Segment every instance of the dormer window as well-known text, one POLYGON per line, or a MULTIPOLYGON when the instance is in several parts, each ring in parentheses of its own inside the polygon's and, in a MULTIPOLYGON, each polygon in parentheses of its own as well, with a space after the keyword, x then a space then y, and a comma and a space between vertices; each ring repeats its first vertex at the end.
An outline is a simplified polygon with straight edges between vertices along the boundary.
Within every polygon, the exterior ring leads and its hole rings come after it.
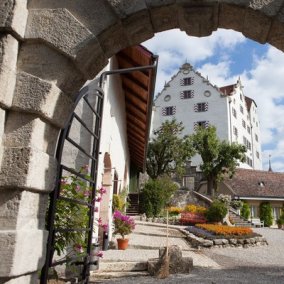
POLYGON ((264 187, 265 185, 264 181, 260 181, 259 183, 258 181, 258 185, 261 187, 264 187))

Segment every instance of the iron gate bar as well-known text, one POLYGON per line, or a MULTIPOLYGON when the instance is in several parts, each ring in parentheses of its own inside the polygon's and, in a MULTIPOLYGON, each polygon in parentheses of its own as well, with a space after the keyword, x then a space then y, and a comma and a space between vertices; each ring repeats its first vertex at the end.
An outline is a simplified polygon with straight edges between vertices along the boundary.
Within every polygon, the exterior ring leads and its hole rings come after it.
POLYGON ((79 205, 84 205, 89 207, 92 206, 92 203, 87 203, 89 202, 78 199, 74 199, 62 196, 57 197, 59 198, 57 199, 62 200, 72 203, 70 202, 81 204, 79 205))
POLYGON ((81 173, 76 171, 75 170, 64 165, 61 165, 61 167, 62 169, 75 175, 78 176, 86 181, 90 182, 91 183, 95 183, 95 180, 93 179, 89 179, 85 177, 86 176, 81 173))
POLYGON ((54 231, 57 232, 78 232, 76 231, 81 232, 86 232, 90 230, 90 228, 55 228, 54 231))
MULTIPOLYGON (((57 146, 56 157, 58 161, 58 174, 55 189, 50 194, 50 205, 48 211, 48 220, 47 229, 49 232, 47 245, 46 260, 45 264, 42 270, 40 284, 47 284, 49 266, 50 267, 54 267, 56 262, 52 263, 52 260, 54 252, 55 228, 54 223, 56 204, 57 199, 61 199, 60 194, 60 183, 63 170, 74 174, 90 182, 92 188, 91 195, 91 201, 95 200, 96 191, 97 173, 99 148, 101 129, 104 94, 101 87, 104 79, 109 75, 120 74, 124 74, 136 71, 141 71, 151 69, 155 70, 155 75, 156 77, 157 63, 157 57, 155 57, 154 65, 150 65, 130 68, 107 71, 102 73, 99 79, 99 87, 95 88, 97 100, 96 101, 96 111, 87 99, 88 93, 88 88, 86 87, 81 90, 74 104, 73 112, 70 115, 65 126, 60 135, 57 146), (80 173, 61 164, 65 138, 69 137, 70 130, 75 114, 75 109, 82 97, 95 115, 95 127, 94 131, 95 135, 93 142, 92 156, 97 158, 91 160, 91 169, 90 174, 92 182, 87 179, 80 173)), ((92 246, 92 237, 94 222, 94 205, 93 201, 89 209, 89 220, 88 225, 89 229, 87 241, 87 250, 83 262, 82 283, 87 284, 89 283, 89 268, 92 263, 90 258, 92 246)), ((66 260, 61 260, 61 264, 66 263, 66 260)), ((152 84, 152 93, 154 87, 152 84)))
POLYGON ((96 160, 96 158, 88 154, 85 150, 86 149, 84 149, 79 145, 71 138, 70 137, 66 137, 66 140, 71 143, 71 144, 77 148, 83 153, 91 159, 94 160, 96 160))
POLYGON ((101 118, 101 116, 97 113, 96 109, 95 111, 94 109, 91 105, 87 99, 84 99, 87 104, 89 107, 93 112, 94 114, 95 112, 96 117, 101 118))
POLYGON ((83 127, 84 125, 84 127, 90 134, 91 135, 95 138, 98 139, 98 138, 87 126, 81 119, 77 114, 74 114, 74 118, 75 118, 80 122, 83 127))

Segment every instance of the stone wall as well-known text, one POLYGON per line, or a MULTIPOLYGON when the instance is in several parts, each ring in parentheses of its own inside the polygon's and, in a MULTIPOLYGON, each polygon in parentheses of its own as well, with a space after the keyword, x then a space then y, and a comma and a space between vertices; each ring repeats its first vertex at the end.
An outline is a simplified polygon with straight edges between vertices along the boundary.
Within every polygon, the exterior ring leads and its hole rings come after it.
POLYGON ((1 251, 0 274, 0 283, 33 283, 36 271, 42 267, 45 254, 45 246, 47 234, 43 227, 44 219, 42 212, 46 209, 47 194, 53 189, 57 166, 54 155, 58 135, 73 107, 73 101, 77 92, 88 79, 92 79, 106 64, 108 58, 125 47, 142 42, 152 37, 155 33, 174 28, 179 28, 191 35, 199 37, 207 36, 219 27, 236 30, 248 37, 261 43, 267 42, 284 51, 283 1, 255 1, 227 0, 220 1, 146 0, 137 1, 129 0, 103 0, 99 1, 87 0, 78 1, 60 0, 1 0, 0 5, 0 135, 1 139, 0 156, 0 247, 1 251))

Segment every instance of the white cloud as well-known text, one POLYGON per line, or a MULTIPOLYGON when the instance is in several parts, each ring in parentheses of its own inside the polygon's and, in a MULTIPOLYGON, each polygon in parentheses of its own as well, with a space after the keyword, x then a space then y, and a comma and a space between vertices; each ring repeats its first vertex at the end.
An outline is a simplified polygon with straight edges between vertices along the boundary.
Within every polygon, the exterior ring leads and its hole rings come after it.
MULTIPOLYGON (((159 59, 158 72, 156 84, 156 90, 159 91, 163 88, 165 81, 169 81, 172 75, 176 73, 179 67, 186 61, 193 65, 200 61, 205 60, 213 56, 216 49, 227 50, 231 50, 236 47, 238 43, 244 42, 245 38, 239 33, 233 33, 227 30, 219 30, 215 32, 209 37, 198 38, 194 37, 190 37, 184 32, 183 32, 176 29, 156 34, 155 37, 143 43, 151 51, 159 55, 159 59)), ((224 53, 224 58, 226 57, 226 53, 224 53)))
POLYGON ((284 92, 283 88, 284 68, 284 54, 280 51, 270 46, 265 54, 260 56, 255 54, 256 45, 254 49, 246 51, 253 53, 254 62, 251 67, 239 75, 231 75, 231 69, 233 62, 230 56, 230 51, 235 49, 246 40, 240 33, 224 30, 219 30, 209 37, 201 38, 189 37, 185 33, 174 30, 157 34, 154 38, 143 44, 154 53, 159 54, 159 65, 156 90, 162 90, 165 81, 169 81, 171 77, 186 60, 194 66, 196 63, 211 59, 218 49, 219 56, 215 64, 206 62, 197 70, 205 77, 208 75, 210 81, 218 86, 222 86, 235 83, 240 75, 243 84, 245 94, 255 100, 258 106, 258 111, 261 124, 261 134, 262 144, 264 149, 263 153, 264 169, 268 169, 268 157, 272 154, 272 166, 274 171, 284 171, 284 92))

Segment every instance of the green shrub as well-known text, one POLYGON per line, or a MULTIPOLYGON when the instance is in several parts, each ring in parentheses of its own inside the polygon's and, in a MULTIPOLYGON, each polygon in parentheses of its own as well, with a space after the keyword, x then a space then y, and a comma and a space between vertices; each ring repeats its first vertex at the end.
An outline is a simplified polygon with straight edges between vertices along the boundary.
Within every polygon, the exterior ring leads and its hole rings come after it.
POLYGON ((150 180, 144 185, 142 193, 140 197, 140 210, 148 216, 146 217, 158 216, 167 203, 174 192, 178 187, 168 177, 164 177, 154 180, 150 180))
POLYGON ((127 198, 128 192, 127 188, 125 188, 118 194, 113 194, 113 198, 112 207, 113 212, 117 210, 125 213, 126 209, 128 205, 127 198))
POLYGON ((232 200, 230 204, 230 206, 234 208, 234 209, 238 209, 237 210, 242 208, 243 204, 244 203, 240 200, 232 200))
POLYGON ((241 216, 246 219, 249 219, 250 215, 250 208, 247 202, 243 202, 243 205, 241 209, 241 216))
POLYGON ((271 204, 268 202, 262 202, 260 205, 260 219, 264 222, 264 226, 268 227, 272 225, 273 223, 273 216, 271 204))
POLYGON ((227 207, 222 201, 218 200, 214 200, 208 210, 206 214, 206 217, 209 222, 222 222, 223 219, 226 215, 228 211, 227 207))

